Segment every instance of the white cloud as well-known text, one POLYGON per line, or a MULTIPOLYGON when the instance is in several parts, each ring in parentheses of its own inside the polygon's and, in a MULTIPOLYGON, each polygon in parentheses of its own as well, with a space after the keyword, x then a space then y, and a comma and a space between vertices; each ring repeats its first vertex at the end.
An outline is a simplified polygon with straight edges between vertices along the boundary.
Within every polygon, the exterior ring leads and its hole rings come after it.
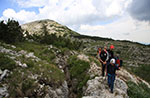
POLYGON ((81 25, 79 31, 80 32, 83 34, 85 34, 95 36, 107 37, 110 38, 122 40, 129 40, 139 42, 146 43, 150 43, 150 38, 149 40, 150 32, 150 26, 148 22, 143 22, 135 20, 128 16, 127 16, 123 18, 110 24, 94 26, 90 25, 81 25))
POLYGON ((32 11, 21 10, 18 12, 12 9, 7 9, 3 12, 3 16, 0 19, 14 18, 22 23, 25 23, 31 21, 43 19, 51 19, 56 21, 64 25, 71 27, 71 29, 78 31, 83 34, 83 33, 89 35, 106 37, 110 37, 116 39, 123 39, 127 40, 127 39, 136 41, 150 43, 148 36, 150 32, 150 27, 148 23, 146 22, 142 22, 132 19, 128 14, 127 10, 128 6, 132 3, 133 0, 14 0, 23 8, 27 8, 38 7, 38 13, 36 13, 32 11), (99 24, 103 24, 104 25, 99 25, 99 24), (106 22, 109 21, 108 23, 106 22))
POLYGON ((21 23, 23 23, 35 20, 36 19, 37 19, 36 13, 35 12, 31 12, 23 10, 22 10, 18 12, 16 12, 12 9, 7 9, 3 12, 3 16, 0 18, 6 20, 9 18, 12 18, 17 20, 21 23))
POLYGON ((46 5, 47 1, 48 0, 14 0, 14 2, 18 3, 18 5, 24 8, 35 7, 41 7, 46 5))
POLYGON ((65 25, 75 25, 86 24, 90 24, 99 21, 99 22, 114 18, 114 16, 116 16, 118 17, 122 15, 127 6, 131 0, 16 0, 19 5, 25 8, 28 7, 41 7, 43 8, 39 8, 39 13, 37 14, 39 19, 47 18, 52 19, 61 23, 65 25))

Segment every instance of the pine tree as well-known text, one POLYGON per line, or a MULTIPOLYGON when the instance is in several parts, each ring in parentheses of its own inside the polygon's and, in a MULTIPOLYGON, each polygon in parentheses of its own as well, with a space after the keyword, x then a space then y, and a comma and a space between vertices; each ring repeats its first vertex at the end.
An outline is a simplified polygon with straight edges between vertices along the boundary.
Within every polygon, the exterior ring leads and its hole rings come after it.
POLYGON ((22 31, 20 24, 19 26, 19 22, 14 20, 8 19, 7 23, 4 23, 4 21, 1 21, 0 24, 0 33, 1 37, 0 35, 0 40, 2 40, 7 43, 12 43, 19 42, 24 40, 23 33, 23 29, 22 31))

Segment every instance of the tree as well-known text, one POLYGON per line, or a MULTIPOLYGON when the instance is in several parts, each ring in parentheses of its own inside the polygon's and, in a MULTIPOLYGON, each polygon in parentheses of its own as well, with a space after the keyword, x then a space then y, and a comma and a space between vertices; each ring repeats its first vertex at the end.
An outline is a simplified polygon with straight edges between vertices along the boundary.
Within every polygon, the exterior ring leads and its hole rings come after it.
POLYGON ((21 25, 20 27, 19 22, 12 19, 13 20, 8 19, 7 23, 4 23, 4 21, 1 21, 0 24, 0 35, 1 35, 0 39, 7 43, 12 43, 19 42, 24 40, 23 31, 21 28, 21 25))

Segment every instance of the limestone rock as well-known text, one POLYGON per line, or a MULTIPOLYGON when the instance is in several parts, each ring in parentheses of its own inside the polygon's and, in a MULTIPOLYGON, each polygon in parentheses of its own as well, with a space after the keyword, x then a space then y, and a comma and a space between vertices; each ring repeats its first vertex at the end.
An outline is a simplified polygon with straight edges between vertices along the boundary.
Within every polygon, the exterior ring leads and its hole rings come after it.
POLYGON ((83 54, 79 54, 77 57, 81 60, 83 60, 89 62, 89 57, 83 54))
POLYGON ((5 69, 0 77, 0 81, 2 81, 5 76, 6 76, 9 71, 6 69, 5 69))
POLYGON ((9 95, 6 87, 0 87, 0 98, 8 97, 8 95, 9 95))
POLYGON ((106 78, 104 78, 101 76, 99 77, 95 77, 94 79, 90 80, 88 80, 87 85, 87 89, 85 90, 83 98, 128 98, 127 91, 127 87, 126 83, 119 79, 115 79, 118 81, 115 81, 114 89, 114 93, 113 94, 109 92, 109 87, 108 87, 106 78))
POLYGON ((69 95, 67 83, 65 80, 64 83, 63 82, 62 86, 58 87, 60 88, 55 89, 49 86, 46 87, 48 88, 47 91, 48 92, 45 97, 46 98, 68 98, 68 93, 69 95))

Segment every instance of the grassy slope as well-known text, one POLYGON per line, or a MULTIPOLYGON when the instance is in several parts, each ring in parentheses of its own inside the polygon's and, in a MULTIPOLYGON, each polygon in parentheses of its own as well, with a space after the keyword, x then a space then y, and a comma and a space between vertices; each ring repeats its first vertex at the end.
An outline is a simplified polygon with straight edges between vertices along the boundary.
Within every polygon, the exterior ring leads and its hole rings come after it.
MULTIPOLYGON (((35 55, 41 59, 43 60, 39 61, 35 61, 25 57, 24 55, 19 57, 17 57, 15 58, 23 63, 26 63, 28 67, 26 68, 18 67, 20 66, 16 65, 14 61, 7 57, 8 54, 2 53, 0 53, 0 69, 5 70, 3 69, 8 69, 12 71, 12 73, 1 83, 3 84, 7 83, 9 86, 9 91, 10 97, 25 96, 33 96, 35 95, 41 97, 44 95, 41 96, 37 94, 35 94, 35 90, 41 90, 41 92, 45 92, 45 87, 41 89, 39 88, 39 84, 43 84, 52 86, 57 87, 64 81, 64 73, 61 72, 60 69, 55 66, 52 62, 52 61, 55 57, 55 56, 52 51, 48 50, 46 46, 37 43, 23 42, 25 43, 20 43, 16 44, 17 48, 13 49, 17 51, 24 50, 25 50, 29 52, 33 52, 35 55), (37 79, 32 78, 35 76, 36 77, 37 75, 37 79)), ((11 47, 6 47, 9 48, 11 47)))

